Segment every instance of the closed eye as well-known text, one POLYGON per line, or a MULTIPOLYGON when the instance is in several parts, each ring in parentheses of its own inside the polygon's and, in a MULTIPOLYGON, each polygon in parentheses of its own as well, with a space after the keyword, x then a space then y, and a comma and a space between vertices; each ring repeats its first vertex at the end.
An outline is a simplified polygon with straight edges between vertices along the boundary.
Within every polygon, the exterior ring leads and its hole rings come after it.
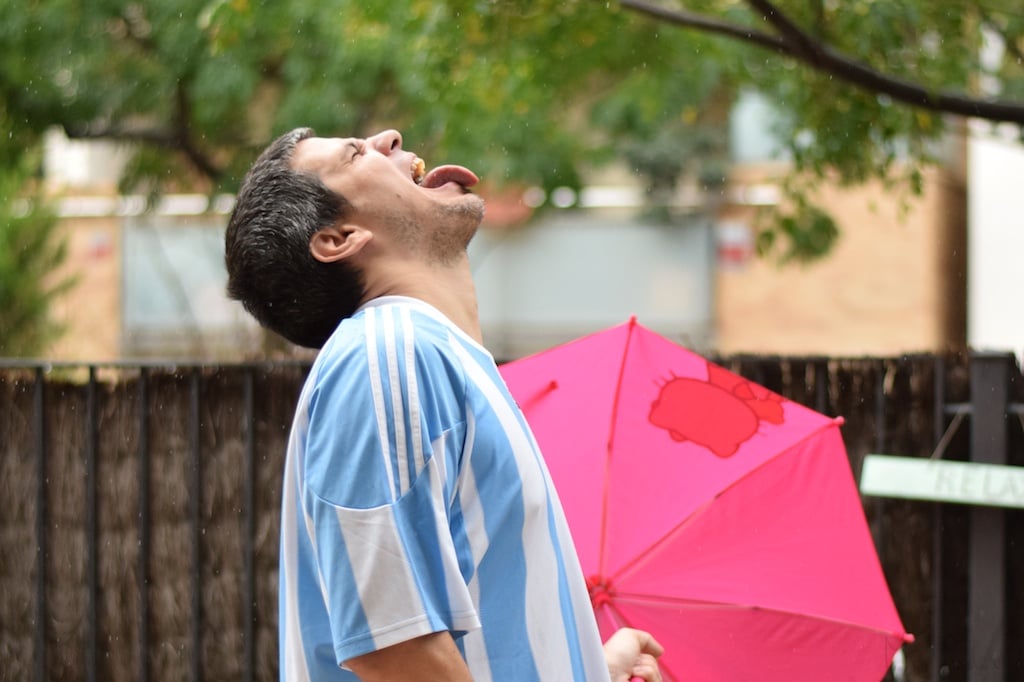
POLYGON ((346 150, 350 151, 347 158, 350 163, 358 156, 364 152, 364 146, 361 142, 353 140, 347 143, 346 150))

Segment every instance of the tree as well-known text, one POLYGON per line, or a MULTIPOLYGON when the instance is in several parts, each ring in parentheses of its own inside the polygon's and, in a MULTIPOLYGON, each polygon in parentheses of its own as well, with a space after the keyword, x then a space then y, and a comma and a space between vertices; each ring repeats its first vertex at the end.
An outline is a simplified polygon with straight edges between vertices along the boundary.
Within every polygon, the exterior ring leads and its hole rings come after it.
POLYGON ((811 258, 826 253, 835 235, 835 224, 808 200, 807 184, 823 179, 852 184, 879 177, 919 192, 922 171, 952 116, 972 115, 1021 124, 1024 77, 1021 57, 1024 17, 1010 0, 935 2, 928 0, 777 0, 436 0, 298 0, 284 4, 249 0, 124 0, 22 2, 0 0, 6 19, 0 31, 0 93, 4 110, 25 150, 50 126, 61 126, 70 136, 136 142, 137 154, 123 180, 123 188, 155 192, 184 183, 213 192, 234 190, 251 158, 276 132, 307 124, 324 133, 369 133, 382 124, 399 127, 424 158, 455 160, 477 168, 488 181, 579 186, 584 169, 618 159, 645 175, 653 198, 684 180, 717 192, 728 165, 726 114, 740 92, 753 88, 775 103, 780 113, 776 133, 793 162, 788 209, 765 227, 762 243, 785 257, 811 258), (980 56, 986 39, 1001 43, 1004 57, 988 65, 980 56), (998 84, 1004 99, 989 101, 979 89, 983 80, 998 84))
POLYGON ((15 357, 33 356, 41 357, 47 346, 62 330, 51 315, 51 302, 73 284, 72 278, 58 276, 55 272, 65 259, 65 243, 55 236, 56 216, 49 212, 38 196, 25 196, 26 178, 22 168, 0 170, 0 356, 15 357))

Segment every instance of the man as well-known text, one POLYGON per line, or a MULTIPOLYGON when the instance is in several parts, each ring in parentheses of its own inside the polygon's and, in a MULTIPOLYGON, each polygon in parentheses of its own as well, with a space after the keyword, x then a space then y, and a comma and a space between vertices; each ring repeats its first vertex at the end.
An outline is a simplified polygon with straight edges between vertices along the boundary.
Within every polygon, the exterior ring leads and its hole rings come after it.
POLYGON ((466 168, 444 165, 428 172, 419 157, 403 149, 401 134, 389 130, 366 139, 326 139, 300 128, 277 139, 258 159, 244 181, 226 231, 228 290, 264 325, 300 345, 321 349, 302 391, 289 442, 282 505, 280 583, 281 679, 286 680, 350 680, 541 681, 661 679, 655 658, 662 648, 648 633, 624 628, 602 645, 563 514, 532 435, 482 343, 475 295, 466 248, 483 218, 483 199, 467 191, 478 179, 466 168))

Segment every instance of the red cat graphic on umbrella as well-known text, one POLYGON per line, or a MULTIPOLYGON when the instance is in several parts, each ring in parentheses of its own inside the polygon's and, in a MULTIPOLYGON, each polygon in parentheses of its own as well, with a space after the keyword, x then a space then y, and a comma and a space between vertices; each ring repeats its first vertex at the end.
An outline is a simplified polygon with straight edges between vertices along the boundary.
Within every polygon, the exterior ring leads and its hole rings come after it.
POLYGON ((706 447, 719 457, 731 457, 739 447, 756 433, 761 423, 781 424, 784 420, 782 398, 783 397, 709 362, 707 381, 688 377, 674 377, 663 386, 656 400, 652 403, 649 418, 652 424, 667 431, 673 440, 680 442, 689 441, 706 447))

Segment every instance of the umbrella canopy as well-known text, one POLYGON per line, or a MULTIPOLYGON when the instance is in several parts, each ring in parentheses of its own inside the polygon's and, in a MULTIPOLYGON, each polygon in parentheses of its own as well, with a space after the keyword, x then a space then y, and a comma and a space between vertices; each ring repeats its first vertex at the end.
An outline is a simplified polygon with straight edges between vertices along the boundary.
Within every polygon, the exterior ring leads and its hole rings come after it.
POLYGON ((902 628, 877 557, 836 420, 794 403, 712 363, 638 324, 635 318, 624 324, 500 367, 538 442, 563 505, 587 579, 600 630, 605 637, 622 625, 648 630, 667 648, 660 662, 667 680, 708 681, 881 680, 900 646, 913 638, 902 628))

